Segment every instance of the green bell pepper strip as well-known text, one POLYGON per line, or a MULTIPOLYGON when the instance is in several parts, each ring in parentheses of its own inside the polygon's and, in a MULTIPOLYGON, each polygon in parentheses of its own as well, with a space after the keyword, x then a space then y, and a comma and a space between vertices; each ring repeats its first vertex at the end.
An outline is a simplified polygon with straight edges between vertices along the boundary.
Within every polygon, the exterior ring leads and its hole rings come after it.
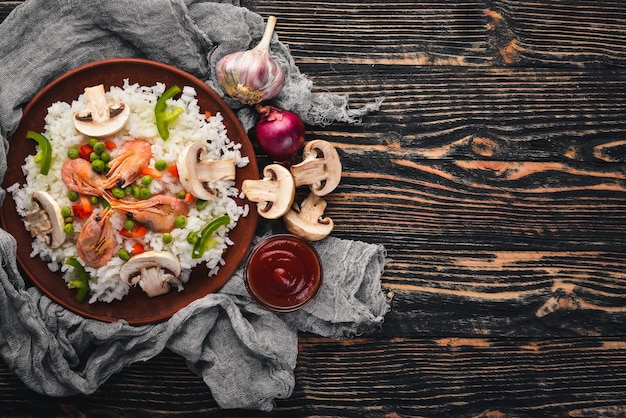
POLYGON ((78 289, 76 293, 75 298, 77 302, 82 303, 85 299, 89 290, 89 284, 90 276, 76 257, 69 257, 65 262, 65 264, 72 266, 77 274, 77 278, 69 281, 68 284, 68 288, 73 289, 71 288, 78 289))
POLYGON ((35 157, 35 161, 40 164, 40 174, 47 175, 49 171, 51 163, 52 155, 52 147, 49 140, 44 136, 36 132, 32 131, 27 131, 26 138, 36 140, 39 146, 39 153, 35 157))
POLYGON ((179 86, 175 85, 165 91, 158 99, 155 106, 155 114, 157 129, 159 134, 163 140, 167 140, 169 137, 169 124, 172 122, 182 114, 184 108, 176 107, 169 112, 167 108, 167 101, 182 91, 179 86))
POLYGON ((192 253, 192 259, 196 259, 201 258, 206 251, 214 244, 214 240, 210 239, 213 233, 219 228, 230 223, 230 217, 227 215, 223 215, 217 218, 216 218, 209 223, 204 227, 198 240, 194 243, 192 253))

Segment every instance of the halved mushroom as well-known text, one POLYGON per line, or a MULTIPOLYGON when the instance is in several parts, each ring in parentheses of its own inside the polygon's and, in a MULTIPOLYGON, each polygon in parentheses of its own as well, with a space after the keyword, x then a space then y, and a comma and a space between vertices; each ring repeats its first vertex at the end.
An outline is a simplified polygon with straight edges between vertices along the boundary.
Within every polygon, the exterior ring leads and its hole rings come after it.
POLYGON ((102 137, 114 134, 120 131, 124 126, 130 115, 130 107, 121 102, 117 103, 109 104, 105 94, 104 85, 91 86, 84 89, 87 100, 87 108, 83 110, 76 112, 74 116, 74 124, 77 130, 85 135, 92 137, 102 137))
POLYGON ((120 276, 123 281, 130 286, 138 284, 146 293, 150 297, 161 295, 169 292, 171 282, 177 280, 181 273, 181 266, 178 258, 169 252, 163 251, 147 251, 133 257, 120 268, 120 276))
POLYGON ((339 183, 341 178, 342 167, 340 159, 335 147, 326 141, 320 140, 313 140, 305 144, 303 151, 303 161, 291 167, 291 172, 295 182, 296 187, 304 185, 308 185, 313 193, 319 196, 327 195, 335 189, 339 183))
POLYGON ((296 202, 283 218, 286 228, 293 234, 310 241, 317 241, 322 239, 329 235, 334 227, 334 223, 331 218, 323 217, 327 204, 325 200, 311 192, 303 201, 299 207, 296 202))
POLYGON ((284 215, 289 209, 295 197, 295 187, 293 179, 288 169, 279 164, 270 164, 263 169, 264 178, 260 180, 244 180, 242 184, 242 190, 247 198, 252 201, 257 203, 257 211, 263 217, 269 219, 276 219, 284 215))
POLYGON ((64 231, 64 219, 61 214, 61 210, 57 202, 45 191, 36 191, 31 194, 32 207, 32 211, 24 216, 32 237, 42 236, 47 245, 53 248, 59 247, 66 240, 66 234, 64 231))
POLYGON ((234 180, 236 175, 236 168, 234 159, 220 160, 205 160, 207 151, 205 147, 200 143, 196 142, 185 148, 178 158, 177 167, 180 181, 184 188, 197 198, 207 200, 211 200, 216 196, 217 192, 215 185, 217 181, 234 180))

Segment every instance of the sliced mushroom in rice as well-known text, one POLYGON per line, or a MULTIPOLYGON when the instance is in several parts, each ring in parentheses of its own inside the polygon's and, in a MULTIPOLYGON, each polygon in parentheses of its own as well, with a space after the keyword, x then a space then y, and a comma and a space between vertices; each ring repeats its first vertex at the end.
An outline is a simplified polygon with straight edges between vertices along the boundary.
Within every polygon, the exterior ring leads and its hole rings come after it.
POLYGON ((62 245, 66 238, 66 234, 63 229, 64 225, 64 219, 61 214, 61 210, 57 202, 46 191, 36 191, 31 194, 32 210, 25 217, 25 221, 30 231, 32 237, 41 236, 46 244, 53 248, 57 248, 62 245))
POLYGON ((181 266, 179 260, 172 253, 165 251, 149 251, 133 256, 129 261, 124 264, 120 270, 120 278, 127 284, 131 286, 139 284, 149 297, 152 297, 168 293, 172 283, 178 279, 181 273, 181 266))
POLYGON ((130 107, 121 102, 109 104, 104 89, 104 85, 101 84, 96 86, 88 87, 84 89, 87 100, 87 108, 74 114, 74 124, 77 130, 87 136, 92 137, 103 137, 117 133, 123 128, 130 115, 130 107))

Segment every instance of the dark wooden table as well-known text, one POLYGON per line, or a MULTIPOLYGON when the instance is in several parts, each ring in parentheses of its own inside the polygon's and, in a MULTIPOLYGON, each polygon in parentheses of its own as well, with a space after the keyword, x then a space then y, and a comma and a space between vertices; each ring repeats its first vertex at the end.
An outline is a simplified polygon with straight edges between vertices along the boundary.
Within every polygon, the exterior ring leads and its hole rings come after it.
MULTIPOLYGON (((300 339, 295 393, 290 399, 278 401, 272 416, 416 416, 509 417, 534 416, 613 417, 626 415, 626 4, 622 0, 600 1, 431 0, 427 2, 354 0, 346 2, 310 1, 243 1, 244 5, 264 16, 277 15, 279 39, 289 45, 299 67, 314 82, 316 89, 349 94, 355 107, 385 95, 383 107, 358 125, 334 124, 325 128, 309 127, 307 139, 323 138, 336 144, 344 162, 344 182, 330 198, 327 214, 336 222, 335 236, 384 244, 390 257, 383 277, 384 290, 393 292, 392 308, 381 330, 341 341, 303 334, 300 339)), ((179 356, 166 351, 148 362, 134 365, 113 376, 94 395, 52 399, 29 391, 5 365, 0 363, 0 416, 178 416, 195 413, 241 416, 264 415, 254 411, 220 411, 204 383, 188 370, 179 356)), ((1 19, 22 1, 0 1, 1 19)))

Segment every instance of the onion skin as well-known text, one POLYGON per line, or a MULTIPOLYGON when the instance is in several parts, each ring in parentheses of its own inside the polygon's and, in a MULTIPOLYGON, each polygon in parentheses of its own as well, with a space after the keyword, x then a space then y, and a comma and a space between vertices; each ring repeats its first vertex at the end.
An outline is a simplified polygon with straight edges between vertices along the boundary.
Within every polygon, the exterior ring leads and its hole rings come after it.
POLYGON ((293 162, 304 145, 305 139, 305 130, 304 123, 297 114, 289 111, 267 105, 265 106, 257 106, 257 111, 262 115, 256 126, 256 138, 259 145, 270 157, 279 162, 288 163, 293 162))

